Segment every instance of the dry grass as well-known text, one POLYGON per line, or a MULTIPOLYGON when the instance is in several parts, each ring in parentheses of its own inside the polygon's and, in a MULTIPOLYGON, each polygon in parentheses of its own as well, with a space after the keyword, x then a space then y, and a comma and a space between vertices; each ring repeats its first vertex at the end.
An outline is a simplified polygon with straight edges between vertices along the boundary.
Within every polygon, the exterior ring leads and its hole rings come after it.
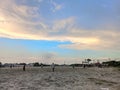
POLYGON ((119 78, 120 72, 116 72, 118 71, 112 68, 78 68, 72 69, 72 67, 56 67, 55 72, 52 72, 51 68, 50 67, 42 68, 44 69, 39 68, 35 68, 31 67, 33 68, 27 68, 26 71, 22 71, 22 68, 15 68, 9 69, 11 68, 6 68, 0 69, 0 90, 101 90, 101 88, 105 88, 105 87, 110 89, 111 90, 117 90, 117 89, 120 85, 120 80, 119 78))

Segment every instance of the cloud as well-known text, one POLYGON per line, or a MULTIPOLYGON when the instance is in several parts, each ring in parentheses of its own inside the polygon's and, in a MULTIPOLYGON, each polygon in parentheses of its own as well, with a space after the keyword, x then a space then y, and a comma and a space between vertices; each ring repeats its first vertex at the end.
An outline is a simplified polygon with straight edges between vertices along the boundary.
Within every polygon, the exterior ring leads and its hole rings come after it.
POLYGON ((22 62, 27 63, 32 63, 37 62, 47 64, 52 64, 53 62, 57 64, 68 64, 79 63, 83 63, 81 62, 85 59, 81 58, 72 58, 66 57, 68 58, 62 57, 58 57, 58 56, 54 58, 51 59, 47 58, 46 59, 41 56, 35 56, 37 57, 33 56, 16 56, 18 57, 14 56, 9 56, 7 57, 0 57, 2 63, 24 63, 22 62))
POLYGON ((55 12, 61 10, 63 8, 63 4, 58 4, 52 0, 51 1, 52 6, 53 5, 52 11, 55 12))
MULTIPOLYGON (((114 28, 107 30, 102 29, 100 30, 87 30, 83 29, 79 26, 76 23, 76 17, 71 17, 55 20, 51 21, 51 24, 47 24, 45 19, 43 20, 39 18, 43 18, 38 12, 39 9, 40 11, 40 8, 34 6, 20 5, 16 5, 18 4, 14 1, 16 0, 4 0, 4 2, 1 2, 0 5, 0 37, 15 39, 20 39, 39 40, 60 41, 68 41, 72 43, 72 44, 63 45, 59 45, 59 47, 63 48, 67 48, 81 50, 85 49, 96 50, 107 50, 105 49, 112 50, 120 50, 120 41, 119 36, 120 38, 120 32, 116 30, 112 29, 114 28)), ((60 7, 60 5, 58 8, 59 11, 60 7)))
POLYGON ((44 1, 42 0, 38 0, 39 3, 40 1, 40 3, 44 1))
POLYGON ((74 36, 74 38, 72 38, 71 39, 72 44, 62 45, 61 45, 58 47, 65 48, 69 48, 79 50, 120 50, 119 44, 120 40, 118 39, 120 34, 118 31, 110 30, 91 30, 93 31, 89 30, 91 31, 87 30, 89 31, 83 30, 78 30, 80 31, 75 34, 74 33, 72 34, 71 32, 71 36, 73 37, 74 36), (75 38, 74 34, 75 35, 78 37, 75 38), (80 34, 79 35, 79 36, 76 35, 80 34))

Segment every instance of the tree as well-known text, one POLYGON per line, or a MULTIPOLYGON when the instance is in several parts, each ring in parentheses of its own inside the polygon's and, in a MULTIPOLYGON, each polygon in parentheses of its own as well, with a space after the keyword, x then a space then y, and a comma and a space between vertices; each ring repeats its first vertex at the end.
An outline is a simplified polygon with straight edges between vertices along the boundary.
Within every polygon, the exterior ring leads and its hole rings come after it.
POLYGON ((91 60, 92 62, 92 60, 88 58, 87 60, 88 64, 91 60))
POLYGON ((120 61, 113 61, 115 60, 111 61, 103 62, 103 64, 107 64, 108 66, 119 67, 120 67, 120 61))
POLYGON ((41 65, 37 62, 33 64, 35 65, 33 66, 39 66, 41 65))

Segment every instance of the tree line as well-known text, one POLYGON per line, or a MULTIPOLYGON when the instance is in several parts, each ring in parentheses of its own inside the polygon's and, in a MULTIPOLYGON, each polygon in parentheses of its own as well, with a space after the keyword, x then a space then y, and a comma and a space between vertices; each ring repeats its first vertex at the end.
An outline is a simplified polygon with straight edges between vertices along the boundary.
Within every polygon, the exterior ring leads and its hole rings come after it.
POLYGON ((109 66, 116 67, 120 67, 120 61, 116 61, 112 60, 114 61, 108 61, 101 63, 104 64, 105 64, 109 66))

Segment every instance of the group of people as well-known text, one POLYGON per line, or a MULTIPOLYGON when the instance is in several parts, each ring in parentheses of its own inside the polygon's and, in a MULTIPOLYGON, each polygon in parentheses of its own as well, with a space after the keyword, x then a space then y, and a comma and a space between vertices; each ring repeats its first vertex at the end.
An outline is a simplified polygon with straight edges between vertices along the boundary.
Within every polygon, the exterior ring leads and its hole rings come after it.
MULTIPOLYGON (((51 68, 52 68, 52 72, 56 71, 55 70, 55 65, 56 64, 52 63, 51 68)), ((23 71, 27 70, 26 69, 26 64, 24 64, 23 67, 23 71)), ((41 64, 41 68, 43 68, 43 64, 41 64)))

